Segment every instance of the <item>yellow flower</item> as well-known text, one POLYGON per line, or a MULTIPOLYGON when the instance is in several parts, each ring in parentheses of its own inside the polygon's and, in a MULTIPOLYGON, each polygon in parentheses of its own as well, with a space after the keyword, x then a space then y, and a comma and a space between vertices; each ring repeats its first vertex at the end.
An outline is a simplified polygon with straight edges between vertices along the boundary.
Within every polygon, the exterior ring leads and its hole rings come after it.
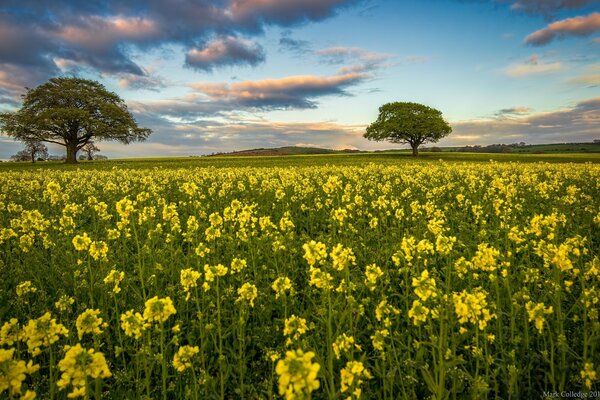
POLYGON ((374 335, 370 337, 372 341, 373 348, 381 352, 385 351, 384 350, 384 346, 385 338, 389 336, 389 332, 388 329, 383 329, 381 330, 377 330, 374 335))
POLYGON ((160 299, 158 296, 156 296, 146 301, 145 305, 144 314, 144 319, 150 322, 155 321, 160 323, 164 323, 170 316, 176 314, 176 309, 174 308, 172 300, 168 297, 160 299))
POLYGON ((346 353, 350 351, 354 348, 361 351, 361 347, 355 343, 355 340, 353 336, 349 336, 344 333, 342 335, 338 336, 334 342, 332 343, 332 347, 337 359, 341 358, 341 355, 346 353))
POLYGON ((21 297, 29 293, 34 293, 38 290, 33 285, 31 281, 22 281, 16 288, 16 293, 18 297, 21 297))
POLYGON ((107 260, 108 246, 105 242, 101 241, 93 241, 89 246, 89 252, 91 257, 95 260, 100 260, 98 259, 107 260))
POLYGON ((201 273, 190 268, 186 269, 180 270, 180 282, 186 295, 185 301, 188 301, 190 297, 190 289, 197 287, 197 280, 201 277, 201 273))
POLYGON ((66 295, 62 295, 56 303, 55 301, 55 308, 62 312, 68 310, 71 305, 74 304, 75 300, 74 298, 66 295))
POLYGON ((355 397, 360 397, 361 392, 360 390, 360 386, 364 382, 363 379, 371 379, 372 377, 371 373, 365 368, 362 362, 356 361, 349 361, 344 368, 340 371, 341 375, 341 393, 354 389, 359 389, 359 391, 354 390, 355 397))
POLYGON ((13 359, 15 348, 9 349, 0 349, 0 394, 6 390, 9 391, 10 398, 21 394, 21 387, 23 382, 26 378, 27 374, 32 374, 39 369, 39 365, 34 365, 32 361, 26 362, 21 360, 13 359))
POLYGON ((81 397, 86 396, 87 392, 86 386, 87 376, 93 379, 102 378, 107 378, 112 376, 102 352, 97 352, 93 349, 85 349, 79 343, 72 347, 65 346, 66 353, 63 359, 57 364, 62 374, 60 379, 56 384, 61 390, 66 388, 70 385, 74 386, 72 392, 68 394, 68 398, 81 397))
POLYGON ((21 336, 21 332, 19 324, 17 318, 12 318, 11 320, 3 324, 2 328, 0 328, 0 345, 6 345, 11 346, 15 343, 20 340, 21 336))
POLYGON ((251 307, 254 307, 254 301, 257 296, 257 289, 255 285, 249 283, 245 283, 239 288, 238 288, 237 292, 239 296, 236 302, 247 301, 251 307))
POLYGON ((375 264, 371 264, 366 267, 365 274, 365 281, 364 279, 365 284, 370 291, 374 291, 376 287, 377 281, 383 275, 383 271, 375 264))
POLYGON ((211 251, 203 242, 199 243, 195 249, 195 254, 202 258, 203 258, 211 251))
POLYGON ((286 292, 290 292, 290 295, 293 289, 291 280, 289 278, 285 277, 278 277, 273 283, 271 287, 275 291, 276 295, 275 297, 277 300, 280 296, 284 296, 286 292))
POLYGON ((580 371, 580 375, 583 380, 584 380, 586 388, 589 390, 592 388, 592 383, 597 380, 596 379, 597 374, 594 368, 594 364, 593 363, 585 362, 583 370, 580 371))
POLYGON ((529 322, 534 322, 536 328, 541 335, 542 332, 546 314, 553 314, 553 306, 545 307, 544 303, 534 303, 530 300, 526 305, 526 309, 528 313, 529 322))
POLYGON ((307 262, 309 266, 313 266, 318 263, 320 264, 323 263, 327 256, 327 252, 325 244, 319 242, 315 242, 314 240, 307 243, 305 243, 302 247, 304 251, 304 257, 307 262))
POLYGON ((206 264, 204 267, 205 279, 205 283, 204 281, 203 287, 206 292, 210 287, 210 283, 214 281, 215 277, 225 276, 228 272, 228 268, 220 264, 213 266, 206 264))
POLYGON ((455 310, 461 324, 468 322, 470 322, 478 325, 479 329, 482 330, 486 328, 487 324, 495 315, 491 314, 488 308, 487 297, 487 293, 483 290, 477 287, 471 294, 464 289, 462 292, 453 294, 453 299, 455 310))
POLYGON ((391 327, 391 321, 389 317, 391 315, 397 315, 401 312, 399 310, 391 305, 384 299, 377 306, 375 312, 377 321, 383 321, 385 327, 391 327))
POLYGON ((83 235, 78 235, 73 238, 72 243, 77 251, 82 251, 87 250, 92 242, 92 241, 87 234, 88 233, 83 233, 83 235))
POLYGON ((292 316, 286 319, 284 323, 284 336, 287 336, 286 345, 291 345, 293 342, 299 340, 300 336, 307 332, 308 329, 306 321, 304 318, 297 317, 296 315, 292 315, 292 316))
POLYGON ((134 312, 134 310, 130 310, 125 313, 121 315, 120 319, 122 328, 125 332, 126 335, 132 337, 137 340, 141 337, 145 329, 151 325, 149 323, 145 322, 143 316, 138 312, 134 312))
POLYGON ((192 359, 199 351, 199 346, 191 346, 187 345, 179 348, 173 359, 173 365, 178 372, 183 372, 187 369, 192 367, 192 359))
POLYGON ((436 241, 436 251, 441 254, 443 255, 447 255, 452 251, 453 247, 456 242, 456 237, 449 236, 445 236, 441 234, 437 236, 436 241))
POLYGON ((276 368, 276 372, 279 376, 278 387, 280 395, 285 396, 286 400, 304 399, 309 398, 311 393, 320 387, 320 381, 316 378, 321 366, 317 363, 312 363, 312 359, 316 355, 312 352, 305 353, 299 349, 294 351, 287 351, 284 359, 278 361, 276 368))
POLYGON ((27 325, 23 328, 21 340, 25 341, 28 347, 28 351, 34 356, 39 355, 41 351, 40 347, 47 347, 59 340, 59 335, 67 336, 69 331, 61 324, 56 323, 56 320, 52 318, 50 313, 48 312, 37 319, 29 320, 27 325))
POLYGON ((236 273, 242 271, 246 266, 247 265, 246 260, 240 259, 238 258, 234 258, 231 263, 231 268, 232 272, 236 273))
POLYGON ((330 254, 333 264, 333 268, 339 271, 343 271, 353 265, 355 265, 356 259, 353 252, 351 248, 344 248, 341 244, 337 244, 332 250, 330 254))
POLYGON ((121 291, 120 284, 124 278, 125 277, 125 273, 124 272, 112 269, 109 273, 104 279, 104 283, 107 284, 114 284, 113 290, 112 290, 115 294, 120 292, 121 291))
POLYGON ((328 290, 332 288, 332 283, 333 277, 328 273, 323 271, 319 268, 310 267, 310 279, 309 284, 318 288, 328 290))
POLYGON ((76 321, 76 325, 79 339, 81 340, 84 334, 89 333, 93 335, 98 335, 102 333, 103 322, 102 318, 98 317, 101 311, 97 309, 87 309, 80 315, 79 315, 76 321))
POLYGON ((129 216, 134 210, 134 203, 126 197, 116 203, 116 210, 119 215, 121 219, 126 220, 129 216))
POLYGON ((421 323, 426 322, 428 317, 431 313, 431 309, 422 304, 419 300, 414 300, 411 308, 408 313, 409 318, 413 320, 414 325, 420 325, 421 323))
POLYGON ((425 301, 431 297, 435 298, 437 295, 436 283, 435 279, 429 277, 429 273, 428 270, 423 270, 419 278, 413 278, 412 285, 415 289, 415 294, 423 301, 425 301))

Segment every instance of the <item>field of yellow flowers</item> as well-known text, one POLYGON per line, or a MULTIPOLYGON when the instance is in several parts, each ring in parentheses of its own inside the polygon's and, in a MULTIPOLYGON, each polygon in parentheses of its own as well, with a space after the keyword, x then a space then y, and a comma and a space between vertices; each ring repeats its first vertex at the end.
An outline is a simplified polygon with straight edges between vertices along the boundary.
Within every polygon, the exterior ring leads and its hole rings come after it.
POLYGON ((313 166, 258 168, 168 168, 47 171, 42 169, 0 172, 0 398, 207 399, 285 398, 289 399, 542 398, 546 392, 598 393, 600 334, 600 164, 547 164, 442 162, 422 164, 408 162, 401 165, 313 166))

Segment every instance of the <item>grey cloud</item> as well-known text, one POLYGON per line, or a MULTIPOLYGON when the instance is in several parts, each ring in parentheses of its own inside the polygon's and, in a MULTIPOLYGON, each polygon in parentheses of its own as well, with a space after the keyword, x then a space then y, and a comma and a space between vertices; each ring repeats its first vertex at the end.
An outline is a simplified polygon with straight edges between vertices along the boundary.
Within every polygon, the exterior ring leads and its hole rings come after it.
POLYGON ((311 50, 311 46, 309 42, 305 40, 294 39, 288 36, 284 36, 280 38, 279 45, 281 49, 294 53, 297 55, 303 55, 309 53, 311 50))
POLYGON ((234 104, 241 107, 266 109, 301 108, 312 108, 316 106, 314 98, 330 95, 347 95, 346 88, 357 84, 370 77, 363 73, 347 73, 330 76, 289 76, 284 78, 236 82, 230 84, 224 83, 194 83, 189 86, 208 97, 212 101, 234 104))
POLYGON ((600 97, 579 102, 575 106, 551 112, 530 114, 525 116, 514 116, 510 118, 493 118, 470 121, 460 121, 451 123, 454 132, 443 143, 448 144, 478 144, 507 143, 517 141, 524 141, 530 143, 587 142, 597 139, 600 134, 600 97))
POLYGON ((211 71, 216 67, 238 65, 244 65, 255 66, 265 61, 265 53, 263 48, 259 45, 248 40, 232 36, 218 37, 210 41, 202 48, 191 48, 186 55, 186 63, 187 65, 200 70, 211 71))
MULTIPOLYGON (((41 2, 37 0, 5 0, 0 5, 0 64, 20 65, 26 68, 45 66, 47 76, 56 75, 56 69, 53 60, 58 58, 95 69, 103 73, 124 73, 144 76, 143 68, 134 62, 128 49, 135 48, 143 49, 158 48, 165 44, 179 44, 191 49, 197 43, 204 43, 211 37, 261 34, 267 24, 286 27, 311 21, 318 21, 332 16, 340 9, 356 2, 356 0, 212 0, 105 0, 82 1, 56 0, 49 2, 41 2)), ((233 57, 240 56, 242 63, 254 65, 264 59, 264 54, 257 52, 250 53, 239 47, 229 49, 229 57, 222 58, 224 66, 236 63, 233 57)), ((190 57, 190 65, 195 61, 190 57)))

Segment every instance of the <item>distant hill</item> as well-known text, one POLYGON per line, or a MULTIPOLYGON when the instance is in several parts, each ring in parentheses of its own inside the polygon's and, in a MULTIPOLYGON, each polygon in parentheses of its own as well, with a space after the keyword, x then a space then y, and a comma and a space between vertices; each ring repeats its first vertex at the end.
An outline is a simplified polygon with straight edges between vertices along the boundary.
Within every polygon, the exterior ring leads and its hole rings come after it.
MULTIPOLYGON (((486 153, 519 153, 542 154, 565 153, 600 153, 600 142, 586 143, 573 143, 541 144, 531 145, 522 143, 506 144, 478 145, 459 147, 444 147, 430 146, 420 148, 420 152, 463 152, 486 153)), ((223 153, 214 153, 207 156, 268 156, 301 155, 320 154, 367 153, 364 151, 347 149, 343 150, 334 150, 330 149, 313 147, 286 146, 277 148, 261 148, 223 153)), ((380 150, 374 152, 411 152, 411 149, 390 149, 388 150, 380 150)))
POLYGON ((273 148, 262 148, 222 153, 215 153, 208 156, 271 156, 294 155, 321 154, 353 153, 357 153, 361 151, 348 149, 344 150, 336 150, 312 147, 286 146, 287 147, 273 148))
POLYGON ((479 145, 460 147, 440 147, 432 146, 423 148, 419 151, 426 152, 437 152, 441 151, 448 152, 465 152, 488 153, 520 153, 541 154, 564 153, 600 153, 600 142, 595 141, 592 143, 567 143, 545 144, 530 144, 521 143, 505 144, 495 144, 483 146, 479 145))

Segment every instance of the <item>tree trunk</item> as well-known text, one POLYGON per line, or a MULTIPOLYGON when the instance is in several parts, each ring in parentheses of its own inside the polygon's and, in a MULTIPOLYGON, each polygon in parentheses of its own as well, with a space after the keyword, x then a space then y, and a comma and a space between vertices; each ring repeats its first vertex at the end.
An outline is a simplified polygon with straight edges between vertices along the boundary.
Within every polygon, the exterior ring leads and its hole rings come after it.
POLYGON ((34 163, 35 163, 35 152, 32 152, 31 155, 31 162, 34 163))
POLYGON ((419 144, 411 144, 412 150, 412 155, 416 157, 417 155, 418 157, 418 150, 419 144))
POLYGON ((67 143, 66 146, 67 154, 65 163, 69 164, 73 164, 77 163, 76 154, 77 156, 77 143, 67 143))

